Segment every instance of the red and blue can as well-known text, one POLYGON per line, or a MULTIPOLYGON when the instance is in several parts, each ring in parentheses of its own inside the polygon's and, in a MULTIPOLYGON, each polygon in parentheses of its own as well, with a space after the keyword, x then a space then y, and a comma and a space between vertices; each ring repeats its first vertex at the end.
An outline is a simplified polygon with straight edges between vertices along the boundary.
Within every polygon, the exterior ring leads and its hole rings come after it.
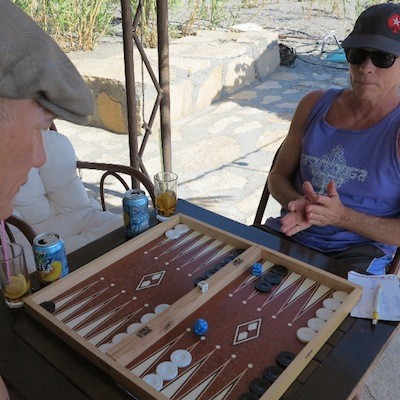
POLYGON ((33 241, 33 250, 36 266, 39 276, 40 282, 45 285, 53 282, 65 276, 69 273, 69 269, 64 244, 58 234, 54 233, 43 233, 36 236, 33 241))
POLYGON ((149 223, 150 217, 148 207, 148 200, 144 192, 139 189, 133 189, 127 191, 124 196, 123 201, 124 223, 125 229, 125 233, 127 237, 131 238, 149 229, 149 223))

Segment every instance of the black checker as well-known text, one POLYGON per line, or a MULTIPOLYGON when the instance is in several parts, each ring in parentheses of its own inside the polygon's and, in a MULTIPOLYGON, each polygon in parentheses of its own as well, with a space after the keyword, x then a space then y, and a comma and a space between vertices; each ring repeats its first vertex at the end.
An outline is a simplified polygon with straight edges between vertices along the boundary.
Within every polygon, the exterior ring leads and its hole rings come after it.
POLYGON ((250 390, 250 391, 259 396, 263 395, 266 391, 271 385, 271 383, 265 379, 263 378, 256 378, 251 381, 249 386, 250 390))
POLYGON ((272 286, 270 282, 264 281, 266 280, 261 279, 260 281, 259 279, 255 285, 255 287, 258 291, 266 293, 266 292, 270 292, 272 290, 272 286))
POLYGON ((204 276, 200 276, 202 277, 198 277, 194 280, 193 284, 194 282, 194 287, 197 287, 199 282, 202 281, 204 281, 208 278, 204 276))
POLYGON ((263 373, 263 377, 267 380, 272 383, 276 380, 283 371, 283 368, 274 365, 266 368, 263 373))
POLYGON ((217 271, 214 267, 213 269, 207 270, 205 274, 205 277, 208 278, 215 274, 217 271))
POLYGON ((285 266, 277 264, 276 264, 272 266, 271 270, 272 272, 277 274, 281 276, 285 276, 288 272, 288 270, 285 266))
POLYGON ((217 263, 214 267, 215 270, 218 271, 223 268, 226 264, 225 262, 221 262, 217 263))
POLYGON ((236 258, 238 256, 244 252, 246 250, 244 249, 235 249, 233 250, 228 254, 233 257, 232 259, 236 258))
POLYGON ((41 308, 42 307, 47 311, 51 313, 54 313, 55 309, 56 309, 55 304, 53 301, 46 301, 41 303, 40 304, 41 308))
POLYGON ((280 283, 282 279, 282 277, 281 276, 277 274, 272 272, 268 272, 264 277, 264 280, 272 284, 272 285, 276 285, 280 283))
POLYGON ((258 400, 259 398, 259 396, 251 392, 244 392, 246 393, 242 393, 238 398, 238 400, 258 400))
POLYGON ((292 362, 296 355, 291 352, 286 351, 282 351, 277 355, 276 360, 279 366, 283 368, 285 368, 292 362))
POLYGON ((229 256, 231 255, 228 256, 222 261, 226 263, 224 264, 228 264, 229 263, 237 257, 235 256, 229 256))

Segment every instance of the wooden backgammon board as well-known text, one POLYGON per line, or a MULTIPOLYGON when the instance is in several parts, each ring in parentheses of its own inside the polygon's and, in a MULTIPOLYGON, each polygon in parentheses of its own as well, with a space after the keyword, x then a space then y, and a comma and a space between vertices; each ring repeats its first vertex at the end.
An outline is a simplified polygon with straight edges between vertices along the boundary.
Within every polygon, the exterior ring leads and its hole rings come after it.
POLYGON ((264 400, 279 399, 308 363, 345 318, 361 296, 361 288, 345 280, 278 252, 251 242, 182 214, 178 214, 32 295, 26 300, 25 309, 75 349, 105 371, 138 399, 219 400, 260 398, 264 400), (256 263, 262 264, 261 276, 254 275, 252 266, 256 263), (199 281, 206 281, 209 290, 202 292, 197 285, 199 281), (200 323, 198 319, 207 321, 208 329, 200 323))

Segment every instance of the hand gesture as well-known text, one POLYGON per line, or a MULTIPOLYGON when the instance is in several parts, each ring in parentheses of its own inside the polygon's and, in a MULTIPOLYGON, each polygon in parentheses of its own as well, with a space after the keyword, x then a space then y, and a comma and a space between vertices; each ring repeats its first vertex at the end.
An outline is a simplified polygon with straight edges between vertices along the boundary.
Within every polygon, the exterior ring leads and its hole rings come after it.
POLYGON ((303 184, 303 192, 304 196, 299 199, 293 201, 288 204, 288 214, 281 218, 281 231, 288 236, 291 236, 314 225, 322 226, 329 225, 335 225, 342 219, 345 213, 345 208, 341 202, 336 187, 335 182, 330 181, 327 186, 327 195, 320 195, 316 194, 310 182, 306 181, 303 184))
POLYGON ((327 195, 316 195, 316 201, 307 205, 306 208, 306 218, 310 225, 324 226, 329 225, 339 225, 344 218, 346 213, 346 208, 341 201, 334 181, 330 181, 327 185, 327 195))

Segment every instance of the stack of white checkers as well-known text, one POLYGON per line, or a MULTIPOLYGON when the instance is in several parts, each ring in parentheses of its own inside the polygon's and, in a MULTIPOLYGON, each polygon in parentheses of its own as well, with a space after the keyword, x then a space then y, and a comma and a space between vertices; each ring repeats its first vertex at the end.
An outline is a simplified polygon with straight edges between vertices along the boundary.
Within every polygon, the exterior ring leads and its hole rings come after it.
POLYGON ((156 373, 149 374, 144 376, 143 380, 159 392, 162 389, 164 381, 168 381, 173 379, 177 377, 178 373, 178 368, 184 368, 190 365, 192 361, 192 357, 190 352, 186 350, 182 349, 178 349, 173 352, 170 356, 170 361, 164 361, 157 365, 156 369, 156 373))
POLYGON ((177 224, 174 228, 165 232, 165 235, 168 239, 173 240, 177 239, 182 235, 188 232, 190 229, 187 225, 183 224, 177 224))
POLYGON ((309 319, 307 323, 307 327, 302 327, 298 329, 296 335, 299 340, 304 343, 310 342, 320 329, 321 330, 325 323, 334 313, 340 306, 345 299, 347 298, 348 294, 343 291, 335 291, 330 299, 328 298, 323 301, 323 308, 319 308, 316 312, 316 317, 309 319))
POLYGON ((161 313, 171 305, 167 304, 160 304, 155 307, 154 312, 146 313, 140 318, 140 322, 135 322, 131 324, 127 327, 126 332, 121 332, 117 334, 113 337, 111 342, 103 344, 99 346, 99 350, 105 353, 109 350, 115 345, 119 343, 128 336, 132 334, 141 328, 157 315, 161 313))

